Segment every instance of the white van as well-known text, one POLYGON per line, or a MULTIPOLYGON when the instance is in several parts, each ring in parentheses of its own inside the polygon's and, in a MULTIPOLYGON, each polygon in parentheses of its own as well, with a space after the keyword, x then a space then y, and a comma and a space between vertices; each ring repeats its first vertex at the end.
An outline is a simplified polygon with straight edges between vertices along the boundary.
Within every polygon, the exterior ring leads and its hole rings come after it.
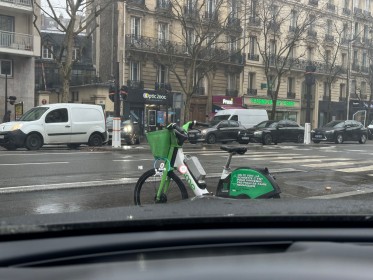
POLYGON ((266 110, 264 109, 224 109, 226 110, 221 110, 216 113, 212 120, 212 124, 215 124, 223 120, 232 120, 239 121, 244 127, 249 128, 250 128, 259 123, 263 121, 268 120, 268 115, 266 110))
POLYGON ((46 105, 33 108, 28 111, 17 121, 0 124, 0 146, 10 150, 14 150, 18 148, 25 147, 29 150, 35 150, 39 149, 45 144, 67 144, 69 148, 76 148, 81 144, 87 144, 91 146, 100 146, 108 141, 108 133, 107 133, 104 113, 102 107, 97 105, 65 103, 52 104, 46 105))

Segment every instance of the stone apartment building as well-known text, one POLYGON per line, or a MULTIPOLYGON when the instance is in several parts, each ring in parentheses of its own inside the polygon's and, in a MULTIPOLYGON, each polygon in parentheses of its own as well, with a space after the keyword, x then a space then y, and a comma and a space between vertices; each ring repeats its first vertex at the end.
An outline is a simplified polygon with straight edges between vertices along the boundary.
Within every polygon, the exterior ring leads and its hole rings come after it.
MULTIPOLYGON (((220 109, 226 96, 225 107, 236 106, 242 108, 242 94, 239 93, 240 75, 243 69, 243 62, 242 55, 231 56, 225 60, 216 59, 214 71, 210 72, 199 81, 189 108, 185 108, 183 91, 177 78, 167 66, 161 62, 168 56, 167 47, 171 46, 176 55, 175 63, 177 69, 181 74, 184 70, 184 65, 191 62, 187 48, 187 44, 182 35, 183 30, 171 7, 171 2, 166 0, 131 0, 124 3, 120 2, 116 3, 97 19, 99 26, 94 35, 95 48, 95 62, 101 78, 108 81, 114 78, 117 65, 115 61, 119 61, 119 84, 128 86, 128 96, 122 107, 124 117, 130 116, 140 121, 146 131, 163 125, 167 122, 180 120, 185 110, 189 110, 191 119, 206 121, 216 107, 220 109), (239 100, 235 104, 234 100, 239 100)), ((190 3, 195 1, 181 1, 180 13, 183 18, 192 21, 197 18, 206 24, 213 20, 214 7, 213 1, 206 1, 206 6, 198 13, 190 3)), ((229 17, 226 33, 242 35, 242 29, 238 18, 229 17)), ((228 13, 232 13, 232 5, 220 8, 219 15, 228 18, 228 13)), ((226 44, 221 50, 229 52, 229 48, 226 44)))
MULTIPOLYGON (((227 108, 263 108, 270 112, 272 105, 271 90, 267 78, 276 80, 275 66, 279 62, 286 60, 288 69, 282 76, 277 102, 276 119, 292 119, 303 125, 309 112, 312 128, 327 123, 328 118, 341 119, 352 118, 354 113, 369 106, 371 73, 370 68, 372 55, 370 51, 372 39, 371 31, 373 26, 372 7, 370 0, 345 0, 341 1, 325 0, 265 0, 225 1, 231 9, 238 1, 245 13, 232 22, 238 27, 235 31, 241 39, 237 47, 242 47, 242 59, 225 62, 219 61, 213 73, 206 75, 199 83, 189 108, 184 107, 185 97, 183 91, 175 76, 158 60, 163 51, 158 47, 160 41, 177 46, 185 44, 182 39, 182 29, 176 20, 171 16, 171 2, 166 0, 131 0, 124 2, 116 3, 97 19, 99 26, 94 35, 94 61, 99 75, 103 82, 113 80, 119 67, 119 85, 127 85, 129 89, 127 98, 122 105, 122 111, 125 116, 134 115, 145 127, 161 125, 165 121, 178 121, 184 110, 190 110, 190 118, 204 121, 217 110, 227 108), (266 75, 265 59, 263 55, 264 45, 275 50, 298 31, 298 24, 303 24, 304 29, 300 40, 296 42, 287 58, 275 51, 271 54, 266 75), (315 84, 309 87, 305 78, 306 66, 315 66, 315 84), (263 18, 264 5, 273 14, 278 14, 278 22, 263 18), (275 22, 277 30, 271 38, 265 38, 265 28, 273 27, 275 22), (308 89, 311 93, 309 105, 306 101, 308 89), (313 24, 304 25, 308 21, 313 24)), ((205 7, 199 11, 198 16, 205 19, 209 12, 217 6, 218 0, 203 0, 205 7)), ((183 13, 196 14, 191 10, 196 0, 185 0, 183 13)), ((188 61, 188 53, 180 53, 180 70, 188 61)))
MULTIPOLYGON (((23 106, 19 106, 20 110, 26 111, 34 106, 34 58, 40 55, 40 38, 36 30, 33 25, 33 5, 31 0, 1 0, 0 3, 0 111, 1 121, 6 109, 12 111, 11 120, 16 118, 14 106, 9 103, 6 97, 13 96, 17 97, 16 103, 22 102, 23 106)), ((21 115, 23 111, 18 111, 17 116, 21 115)), ((36 15, 39 12, 35 11, 36 15)))

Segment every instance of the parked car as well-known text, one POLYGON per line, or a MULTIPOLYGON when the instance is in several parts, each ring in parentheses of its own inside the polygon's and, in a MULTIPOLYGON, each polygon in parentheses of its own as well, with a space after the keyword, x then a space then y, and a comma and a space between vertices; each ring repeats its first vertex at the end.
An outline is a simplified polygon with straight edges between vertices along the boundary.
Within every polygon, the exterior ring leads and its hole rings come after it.
POLYGON ((232 141, 237 141, 238 133, 246 130, 246 128, 236 121, 230 120, 224 120, 208 128, 200 130, 198 129, 190 130, 188 136, 190 143, 194 144, 198 142, 205 142, 209 144, 213 144, 217 142, 221 142, 224 143, 232 141))
POLYGON ((238 137, 238 142, 243 143, 254 142, 261 143, 264 145, 268 145, 272 143, 276 144, 282 142, 290 142, 303 143, 304 139, 304 128, 295 122, 294 121, 286 120, 277 121, 271 120, 261 122, 253 127, 244 132, 241 132, 238 137))
POLYGON ((367 133, 368 131, 368 139, 373 139, 373 119, 372 122, 368 125, 367 129, 368 127, 367 133))
POLYGON ((328 123, 322 127, 311 131, 311 138, 314 143, 320 143, 321 141, 330 142, 334 142, 340 144, 346 141, 357 141, 362 144, 366 142, 368 135, 367 128, 364 127, 362 123, 354 120, 336 120, 328 123))
MULTIPOLYGON (((139 126, 138 122, 135 122, 131 120, 123 120, 125 121, 121 121, 121 142, 124 142, 129 145, 140 144, 141 140, 140 126, 139 126)), ((110 144, 112 140, 113 126, 113 117, 107 117, 106 122, 106 124, 109 136, 109 142, 110 144)))

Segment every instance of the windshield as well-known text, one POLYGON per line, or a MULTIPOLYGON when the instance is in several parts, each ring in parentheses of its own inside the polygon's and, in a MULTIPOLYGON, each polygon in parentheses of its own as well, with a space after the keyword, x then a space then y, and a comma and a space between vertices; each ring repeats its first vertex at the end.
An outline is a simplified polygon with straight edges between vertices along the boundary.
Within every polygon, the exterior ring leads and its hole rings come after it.
POLYGON ((334 128, 342 127, 344 126, 344 122, 342 121, 343 122, 339 121, 334 121, 330 122, 323 127, 330 128, 336 127, 334 128))
MULTIPOLYGON (((107 221, 138 219, 135 215, 118 215, 114 213, 116 208, 137 209, 149 213, 148 220, 170 219, 177 222, 195 216, 188 211, 195 211, 208 221, 210 216, 236 217, 235 206, 244 204, 238 214, 255 216, 260 222, 263 216, 326 214, 337 210, 328 206, 331 201, 343 201, 346 212, 363 210, 350 202, 373 203, 373 31, 373 1, 267 0, 169 0, 77 1, 46 5, 48 1, 2 0, 0 7, 0 238, 3 218, 37 216, 61 214, 91 213, 91 222, 107 209, 114 211, 107 221), (313 205, 316 200, 325 207, 300 207, 304 204, 313 205), (179 211, 163 210, 180 203, 179 211), (196 201, 206 201, 202 207, 194 207, 196 201), (216 201, 223 201, 224 207, 215 207, 216 201), (300 206, 294 211, 293 204, 300 206)), ((56 224, 61 220, 50 217, 56 224)), ((373 212, 366 211, 369 218, 373 212)))
POLYGON ((48 107, 36 107, 38 108, 34 108, 26 112, 19 120, 22 121, 34 121, 40 119, 40 118, 44 113, 45 112, 50 108, 48 107))

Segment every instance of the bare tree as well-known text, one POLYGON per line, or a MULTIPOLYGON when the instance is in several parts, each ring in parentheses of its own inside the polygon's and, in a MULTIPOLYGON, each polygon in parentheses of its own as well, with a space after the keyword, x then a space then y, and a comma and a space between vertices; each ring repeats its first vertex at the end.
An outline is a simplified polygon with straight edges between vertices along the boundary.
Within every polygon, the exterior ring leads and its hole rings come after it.
POLYGON ((283 76, 290 72, 297 63, 299 68, 299 58, 305 55, 307 37, 314 37, 315 33, 314 26, 319 16, 313 14, 311 9, 302 4, 295 4, 285 3, 275 0, 258 0, 257 15, 262 24, 262 29, 260 39, 256 42, 263 61, 264 71, 267 83, 267 95, 271 97, 272 101, 271 119, 275 118, 278 96, 283 76))
POLYGON ((188 120, 192 96, 198 92, 200 82, 209 75, 213 76, 217 69, 234 68, 239 73, 243 68, 243 58, 242 51, 244 47, 243 38, 242 26, 246 8, 246 1, 236 0, 229 1, 223 0, 209 1, 211 0, 187 0, 183 1, 175 0, 170 0, 170 17, 176 28, 170 30, 170 35, 175 41, 170 41, 158 42, 164 47, 166 51, 157 55, 156 62, 167 67, 171 73, 175 76, 181 89, 185 96, 184 110, 184 120, 188 120))
MULTIPOLYGON (((89 37, 96 27, 95 23, 95 19, 104 11, 106 7, 113 3, 113 0, 103 0, 99 1, 91 0, 75 0, 65 0, 64 7, 64 14, 66 14, 67 19, 65 22, 64 18, 60 17, 59 11, 60 7, 56 7, 55 1, 49 0, 42 1, 47 5, 43 5, 36 1, 32 2, 41 12, 43 14, 50 18, 56 23, 58 30, 65 34, 62 44, 58 50, 49 49, 53 56, 54 61, 56 62, 60 69, 62 84, 62 95, 61 102, 69 102, 69 96, 70 80, 73 63, 74 38, 90 27, 91 32, 86 34, 89 37)), ((41 35, 41 31, 37 25, 38 15, 34 12, 34 25, 40 35, 41 35)))
MULTIPOLYGON (((321 37, 317 49, 318 53, 318 57, 321 58, 321 65, 318 65, 318 72, 321 73, 325 83, 327 86, 327 114, 326 118, 327 122, 331 121, 332 119, 331 105, 332 87, 335 82, 341 78, 341 76, 347 73, 347 65, 342 65, 340 60, 341 56, 341 49, 349 43, 346 34, 346 25, 342 25, 332 21, 331 19, 327 19, 325 23, 326 23, 326 27, 324 37, 321 37)), ((347 57, 345 62, 347 64, 347 57)))

